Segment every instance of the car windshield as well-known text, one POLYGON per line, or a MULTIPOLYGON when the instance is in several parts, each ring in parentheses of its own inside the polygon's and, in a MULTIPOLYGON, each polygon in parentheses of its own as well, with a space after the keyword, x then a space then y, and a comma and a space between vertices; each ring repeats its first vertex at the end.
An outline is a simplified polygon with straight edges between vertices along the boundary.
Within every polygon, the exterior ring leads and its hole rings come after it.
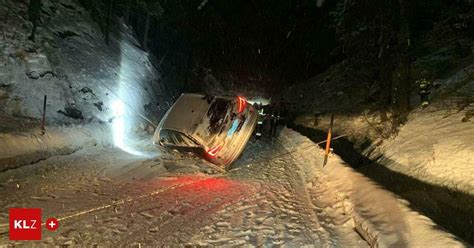
POLYGON ((198 146, 198 145, 184 134, 176 131, 164 129, 160 131, 160 142, 164 145, 178 146, 187 147, 194 147, 198 146))

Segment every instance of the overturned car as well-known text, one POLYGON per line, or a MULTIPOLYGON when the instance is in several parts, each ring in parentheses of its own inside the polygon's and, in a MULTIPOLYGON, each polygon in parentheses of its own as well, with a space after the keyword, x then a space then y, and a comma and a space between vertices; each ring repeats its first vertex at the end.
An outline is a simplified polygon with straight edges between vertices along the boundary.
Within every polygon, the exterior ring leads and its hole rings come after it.
POLYGON ((195 94, 182 94, 163 117, 154 134, 154 144, 169 148, 185 151, 192 151, 198 153, 212 163, 222 167, 226 167, 238 158, 248 141, 252 135, 256 125, 258 112, 242 97, 214 96, 195 94))

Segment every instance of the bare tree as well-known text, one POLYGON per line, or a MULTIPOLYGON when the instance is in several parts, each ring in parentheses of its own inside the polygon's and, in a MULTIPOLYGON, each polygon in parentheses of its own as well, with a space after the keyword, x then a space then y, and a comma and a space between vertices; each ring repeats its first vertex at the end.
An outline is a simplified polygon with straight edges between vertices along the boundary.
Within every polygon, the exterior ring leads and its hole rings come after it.
POLYGON ((398 113, 402 119, 407 115, 410 108, 410 97, 411 65, 409 57, 409 52, 411 44, 410 35, 408 16, 408 2, 405 0, 399 0, 400 14, 400 27, 399 42, 401 51, 400 60, 400 75, 398 97, 399 102, 398 107, 398 113))
POLYGON ((151 22, 160 18, 163 12, 163 10, 159 2, 157 1, 149 0, 145 0, 141 2, 140 3, 140 4, 143 9, 146 13, 146 18, 145 29, 143 35, 142 45, 144 50, 148 50, 148 43, 150 28, 151 22))
POLYGON ((143 40, 143 48, 146 50, 148 50, 148 39, 150 26, 150 22, 151 16, 150 12, 147 12, 145 28, 143 40))
POLYGON ((106 14, 106 21, 104 30, 105 40, 106 44, 109 45, 110 37, 110 30, 112 14, 113 6, 113 0, 107 0, 106 3, 106 9, 107 7, 106 14))
POLYGON ((28 6, 28 10, 29 20, 32 22, 33 26, 31 34, 29 37, 30 40, 35 41, 35 36, 36 30, 38 26, 40 21, 41 5, 41 0, 30 0, 30 2, 28 6))

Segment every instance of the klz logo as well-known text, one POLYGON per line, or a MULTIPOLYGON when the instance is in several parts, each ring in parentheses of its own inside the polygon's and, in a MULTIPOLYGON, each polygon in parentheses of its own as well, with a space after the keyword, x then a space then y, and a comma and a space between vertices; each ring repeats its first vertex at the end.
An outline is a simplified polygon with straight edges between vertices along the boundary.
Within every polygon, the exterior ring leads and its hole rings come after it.
POLYGON ((10 240, 41 240, 41 209, 37 208, 11 208, 9 214, 10 240))

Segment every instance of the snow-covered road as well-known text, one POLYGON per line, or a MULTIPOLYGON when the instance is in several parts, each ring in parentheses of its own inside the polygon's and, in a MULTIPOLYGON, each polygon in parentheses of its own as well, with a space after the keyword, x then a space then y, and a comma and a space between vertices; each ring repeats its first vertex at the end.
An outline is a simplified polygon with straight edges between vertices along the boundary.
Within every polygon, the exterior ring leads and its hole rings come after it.
POLYGON ((55 232, 43 231, 43 240, 33 244, 70 244, 116 246, 175 246, 180 245, 215 246, 366 247, 370 246, 391 247, 460 247, 464 246, 454 236, 441 230, 427 218, 409 209, 407 204, 348 167, 336 156, 331 157, 327 166, 322 168, 322 154, 318 146, 294 131, 283 129, 274 141, 251 142, 242 156, 228 174, 215 174, 203 160, 173 152, 150 159, 140 159, 111 148, 99 148, 82 150, 71 155, 54 157, 33 165, 0 173, 0 243, 9 245, 8 234, 8 209, 14 207, 34 207, 43 209, 43 219, 55 217, 60 219, 60 228, 55 232))

